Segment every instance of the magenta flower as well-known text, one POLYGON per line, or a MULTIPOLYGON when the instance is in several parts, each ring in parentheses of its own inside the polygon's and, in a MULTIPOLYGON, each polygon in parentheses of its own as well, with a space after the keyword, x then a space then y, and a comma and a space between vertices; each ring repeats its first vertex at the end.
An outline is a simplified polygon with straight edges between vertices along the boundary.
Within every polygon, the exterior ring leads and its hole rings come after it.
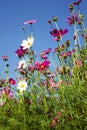
POLYGON ((31 20, 24 22, 24 24, 31 24, 36 23, 36 20, 31 20))
POLYGON ((42 59, 46 60, 48 57, 45 55, 47 54, 41 53, 40 56, 42 59))
POLYGON ((15 51, 15 52, 20 59, 22 56, 24 56, 24 55, 27 51, 27 49, 23 49, 21 46, 20 48, 15 51))
POLYGON ((77 0, 79 1, 73 2, 73 5, 79 5, 80 4, 82 0, 77 0))
POLYGON ((23 49, 21 48, 19 49, 18 49, 14 52, 16 53, 18 57, 22 57, 24 54, 23 49))
POLYGON ((63 29, 58 30, 56 29, 52 29, 54 30, 50 31, 50 34, 55 37, 60 37, 66 34, 68 31, 67 29, 61 30, 63 29))
POLYGON ((13 85, 17 84, 16 83, 16 82, 13 78, 9 78, 9 83, 13 85))
POLYGON ((53 49, 49 48, 48 49, 43 51, 40 53, 40 57, 45 60, 48 58, 47 56, 51 51, 53 49))
POLYGON ((72 55, 74 52, 74 50, 66 52, 61 52, 60 55, 61 56, 65 58, 67 58, 67 57, 72 55))
POLYGON ((52 49, 50 48, 46 49, 48 50, 42 51, 46 54, 49 54, 50 53, 52 49))
POLYGON ((68 17, 67 18, 66 22, 70 25, 75 24, 76 23, 81 24, 81 19, 77 17, 79 16, 76 14, 72 14, 71 18, 70 16, 68 17))
POLYGON ((47 69, 49 66, 50 62, 46 60, 42 62, 39 62, 35 63, 35 66, 36 70, 40 71, 44 70, 48 70, 47 69))

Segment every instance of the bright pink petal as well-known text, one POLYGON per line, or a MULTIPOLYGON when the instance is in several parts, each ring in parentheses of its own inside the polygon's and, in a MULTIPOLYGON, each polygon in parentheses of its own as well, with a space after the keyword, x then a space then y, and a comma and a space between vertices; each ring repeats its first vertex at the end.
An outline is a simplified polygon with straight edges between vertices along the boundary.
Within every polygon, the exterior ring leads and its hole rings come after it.
POLYGON ((31 24, 36 23, 36 20, 31 20, 24 22, 24 24, 31 24))
POLYGON ((62 35, 66 34, 68 31, 69 30, 66 29, 62 30, 62 35))

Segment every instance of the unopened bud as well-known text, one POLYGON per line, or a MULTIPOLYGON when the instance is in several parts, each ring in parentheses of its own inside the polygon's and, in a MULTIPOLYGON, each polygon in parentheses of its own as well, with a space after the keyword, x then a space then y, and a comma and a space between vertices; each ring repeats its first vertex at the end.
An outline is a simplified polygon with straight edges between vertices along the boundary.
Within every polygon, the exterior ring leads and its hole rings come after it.
POLYGON ((55 22, 58 20, 56 16, 54 16, 53 19, 54 23, 55 22))
POLYGON ((74 8, 72 2, 69 6, 69 9, 72 10, 74 8))

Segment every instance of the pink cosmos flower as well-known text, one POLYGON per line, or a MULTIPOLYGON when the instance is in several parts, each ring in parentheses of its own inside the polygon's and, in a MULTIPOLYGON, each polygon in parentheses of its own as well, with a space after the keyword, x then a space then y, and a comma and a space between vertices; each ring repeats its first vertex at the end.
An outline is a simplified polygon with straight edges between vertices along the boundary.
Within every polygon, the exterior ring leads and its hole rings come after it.
POLYGON ((9 78, 9 83, 13 85, 17 84, 16 83, 16 82, 13 78, 9 78))
POLYGON ((40 56, 42 59, 46 60, 48 57, 45 55, 47 54, 41 53, 40 56))
POLYGON ((45 60, 48 58, 47 56, 51 51, 53 49, 49 48, 48 49, 43 51, 40 53, 40 57, 45 60))
POLYGON ((29 71, 34 71, 35 70, 35 66, 33 66, 29 65, 28 68, 29 71))
POLYGON ((14 52, 16 53, 18 57, 22 57, 24 54, 23 49, 21 48, 19 49, 18 49, 14 52))
POLYGON ((56 29, 52 29, 54 30, 50 31, 50 34, 55 37, 60 37, 66 34, 68 31, 67 29, 61 30, 63 29, 58 30, 56 29))
POLYGON ((82 65, 82 60, 78 59, 76 61, 75 59, 75 64, 79 67, 83 66, 82 65))
POLYGON ((9 60, 8 59, 8 56, 4 55, 3 57, 2 55, 2 59, 5 61, 9 60))
POLYGON ((50 48, 49 48, 43 52, 46 54, 49 54, 50 53, 52 49, 50 48))
POLYGON ((10 88, 5 87, 4 90, 3 90, 8 97, 9 98, 13 98, 14 94, 13 93, 10 89, 10 88))
POLYGON ((79 16, 76 14, 72 14, 72 16, 71 17, 67 17, 67 18, 66 22, 70 25, 77 23, 80 24, 81 23, 81 19, 77 17, 79 16))
POLYGON ((82 0, 77 0, 79 1, 73 2, 73 5, 79 5, 80 4, 82 0))
POLYGON ((36 20, 31 20, 24 22, 25 26, 27 24, 31 24, 36 23, 36 20))
POLYGON ((24 56, 25 53, 27 53, 27 49, 22 49, 24 48, 20 46, 20 48, 15 51, 15 52, 20 59, 22 56, 24 56))
POLYGON ((74 52, 74 50, 66 52, 62 52, 61 51, 60 56, 65 57, 71 56, 74 52))
POLYGON ((49 66, 50 62, 46 60, 42 62, 39 62, 35 63, 35 66, 36 70, 40 71, 44 70, 48 70, 47 69, 49 66))

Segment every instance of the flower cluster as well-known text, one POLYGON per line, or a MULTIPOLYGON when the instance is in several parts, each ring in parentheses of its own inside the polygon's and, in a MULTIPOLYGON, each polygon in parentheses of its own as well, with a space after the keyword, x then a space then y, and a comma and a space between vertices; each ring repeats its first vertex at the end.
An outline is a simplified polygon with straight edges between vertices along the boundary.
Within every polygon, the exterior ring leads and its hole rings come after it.
MULTIPOLYGON (((77 0, 69 5, 70 14, 71 15, 67 17, 66 21, 69 25, 74 27, 74 31, 73 42, 69 39, 65 40, 63 39, 66 34, 68 34, 68 28, 61 29, 58 24, 58 19, 55 15, 51 20, 47 20, 51 28, 50 35, 51 33, 52 38, 57 44, 56 48, 52 49, 53 48, 48 48, 44 50, 39 54, 39 58, 36 58, 36 53, 33 49, 33 45, 35 40, 33 33, 33 27, 37 20, 29 20, 24 22, 24 26, 30 25, 31 31, 27 38, 22 41, 19 47, 15 52, 16 56, 18 56, 18 60, 17 67, 15 70, 17 75, 15 79, 9 76, 9 72, 8 55, 1 56, 5 64, 5 77, 0 79, 0 112, 2 113, 0 116, 0 128, 8 130, 64 130, 86 130, 87 128, 87 86, 87 42, 87 30, 84 25, 82 14, 80 12, 80 4, 83 0, 77 0), (82 38, 81 40, 85 44, 80 44, 80 38, 82 38), (73 45, 71 48, 71 43, 73 45)), ((22 28, 23 31, 26 31, 25 28, 22 28)))

